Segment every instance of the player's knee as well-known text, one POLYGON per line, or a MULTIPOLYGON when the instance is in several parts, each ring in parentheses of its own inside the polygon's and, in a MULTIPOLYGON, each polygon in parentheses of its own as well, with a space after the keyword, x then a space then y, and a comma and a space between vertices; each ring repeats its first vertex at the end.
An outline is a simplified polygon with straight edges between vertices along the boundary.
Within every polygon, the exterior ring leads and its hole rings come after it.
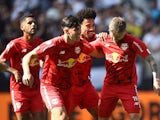
POLYGON ((54 119, 59 120, 68 120, 68 117, 66 111, 64 107, 56 107, 52 109, 51 112, 51 120, 56 120, 54 119))

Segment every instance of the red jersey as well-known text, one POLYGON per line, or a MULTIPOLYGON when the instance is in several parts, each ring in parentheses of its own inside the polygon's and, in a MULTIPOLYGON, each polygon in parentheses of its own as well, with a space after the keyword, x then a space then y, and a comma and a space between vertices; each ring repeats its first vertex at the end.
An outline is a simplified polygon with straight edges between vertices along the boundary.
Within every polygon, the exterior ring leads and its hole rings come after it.
POLYGON ((91 52, 95 49, 89 45, 87 41, 83 40, 84 41, 77 42, 71 45, 66 43, 64 39, 64 36, 60 36, 55 38, 54 38, 45 42, 35 49, 36 52, 39 57, 41 58, 45 57, 45 63, 43 68, 42 77, 42 82, 44 83, 48 83, 63 88, 69 88, 71 85, 71 80, 75 78, 74 76, 77 74, 75 68, 76 67, 74 67, 78 60, 78 58, 81 52, 83 52, 86 54, 92 53, 91 52))
MULTIPOLYGON (((11 67, 15 68, 16 69, 23 75, 22 62, 22 60, 23 56, 32 50, 36 47, 43 42, 45 42, 42 39, 36 38, 32 41, 28 41, 23 38, 24 37, 20 37, 10 41, 3 52, 2 53, 0 57, 3 59, 5 59, 7 62, 9 59, 11 67)), ((39 78, 39 71, 40 67, 39 64, 39 60, 37 59, 33 59, 30 64, 30 69, 32 74, 33 74, 35 81, 33 86, 32 89, 34 89, 38 87, 40 83, 39 78)), ((30 87, 23 85, 20 83, 16 83, 14 75, 11 75, 10 80, 10 89, 19 90, 26 90, 31 89, 30 87)))
POLYGON ((97 40, 91 43, 93 45, 97 47, 102 49, 105 55, 105 60, 106 58, 105 65, 107 73, 104 81, 106 83, 112 84, 121 83, 131 83, 135 84, 137 83, 136 66, 135 68, 136 56, 137 54, 141 55, 143 58, 147 57, 150 53, 146 46, 142 41, 135 37, 129 34, 126 34, 121 42, 117 43, 117 44, 113 42, 112 38, 108 35, 106 41, 101 41, 97 40))
MULTIPOLYGON (((76 65, 76 70, 78 70, 78 79, 75 79, 72 84, 79 86, 83 85, 89 82, 90 80, 90 73, 92 65, 92 57, 82 52, 79 56, 78 61, 78 63, 76 65)), ((95 40, 97 38, 93 38, 93 39, 89 41, 90 40, 86 40, 90 42, 95 40)))

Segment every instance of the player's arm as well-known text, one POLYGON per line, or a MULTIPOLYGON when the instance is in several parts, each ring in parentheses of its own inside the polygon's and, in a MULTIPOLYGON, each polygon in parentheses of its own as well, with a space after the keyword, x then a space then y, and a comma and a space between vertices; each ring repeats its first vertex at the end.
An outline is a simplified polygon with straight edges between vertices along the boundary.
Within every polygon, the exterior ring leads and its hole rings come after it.
POLYGON ((102 41, 100 39, 99 41, 99 37, 98 39, 94 41, 89 43, 94 49, 89 55, 93 57, 100 58, 104 58, 105 56, 103 51, 101 47, 100 46, 100 45, 102 41))
POLYGON ((22 61, 23 75, 22 80, 24 85, 32 87, 32 86, 34 82, 34 78, 31 73, 30 70, 30 69, 29 65, 32 59, 37 58, 38 58, 38 56, 35 51, 32 51, 28 53, 23 57, 22 61))
POLYGON ((102 50, 99 50, 95 48, 89 55, 93 57, 100 58, 104 58, 104 54, 102 50))
POLYGON ((156 63, 152 55, 150 53, 150 55, 145 58, 145 59, 150 65, 152 70, 153 78, 153 85, 155 89, 159 96, 160 94, 160 77, 158 68, 156 63))
POLYGON ((14 75, 16 82, 21 82, 21 76, 19 72, 17 72, 19 71, 9 66, 5 63, 5 60, 1 59, 0 60, 0 72, 8 72, 14 75))

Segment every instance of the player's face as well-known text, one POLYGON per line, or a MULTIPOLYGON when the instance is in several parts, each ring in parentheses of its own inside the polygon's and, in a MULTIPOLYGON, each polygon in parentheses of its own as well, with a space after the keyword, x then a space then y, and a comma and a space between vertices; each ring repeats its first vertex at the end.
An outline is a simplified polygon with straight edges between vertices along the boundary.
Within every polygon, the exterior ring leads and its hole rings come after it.
POLYGON ((82 38, 85 38, 86 40, 89 39, 93 39, 95 36, 95 26, 94 19, 84 19, 82 23, 81 24, 81 34, 82 38))
POLYGON ((74 28, 76 27, 72 28, 69 28, 68 31, 68 36, 70 39, 69 43, 73 44, 74 43, 80 41, 80 28, 78 27, 74 28))
POLYGON ((36 34, 37 30, 37 24, 35 19, 31 17, 29 17, 25 19, 26 20, 22 22, 21 25, 21 30, 25 33, 32 35, 36 34))
POLYGON ((117 41, 117 43, 122 40, 123 40, 124 34, 125 36, 126 31, 121 32, 117 33, 116 34, 113 30, 111 33, 112 33, 112 36, 116 43, 117 41))

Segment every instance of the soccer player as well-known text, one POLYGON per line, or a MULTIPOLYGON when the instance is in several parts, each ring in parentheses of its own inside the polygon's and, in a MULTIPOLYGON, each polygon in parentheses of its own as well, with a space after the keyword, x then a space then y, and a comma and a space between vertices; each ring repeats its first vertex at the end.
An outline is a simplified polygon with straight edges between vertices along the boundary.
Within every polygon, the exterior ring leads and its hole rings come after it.
MULTIPOLYGON (((78 78, 76 82, 76 79, 73 81, 72 92, 71 91, 72 102, 70 106, 70 110, 69 113, 71 113, 77 105, 81 108, 81 109, 86 108, 91 115, 93 116, 94 120, 98 120, 98 103, 99 97, 97 92, 92 84, 90 80, 91 79, 90 74, 91 69, 92 65, 92 57, 82 52, 79 57, 76 67, 78 71, 78 78)), ((89 42, 94 41, 96 38, 95 29, 95 25, 94 21, 96 17, 96 13, 94 9, 90 8, 86 8, 79 11, 76 16, 78 18, 81 28, 81 34, 80 36, 81 40, 86 40, 89 42)))
POLYGON ((142 41, 135 37, 127 33, 126 32, 126 24, 125 20, 121 17, 114 17, 111 21, 109 25, 109 35, 107 35, 107 39, 105 41, 101 41, 97 40, 91 43, 94 46, 98 48, 102 48, 103 51, 105 55, 105 64, 107 73, 105 77, 103 87, 101 93, 100 103, 98 111, 99 119, 100 120, 108 120, 111 115, 112 111, 114 110, 119 99, 121 100, 123 105, 125 109, 128 113, 131 120, 138 120, 140 119, 139 115, 140 109, 140 103, 138 98, 137 89, 137 77, 135 64, 136 56, 137 54, 142 56, 150 65, 152 69, 153 75, 153 80, 154 84, 153 85, 156 89, 159 94, 160 92, 160 82, 158 73, 157 66, 150 52, 142 41))
POLYGON ((29 120, 31 115, 33 119, 34 120, 44 120, 45 118, 45 109, 46 109, 41 96, 40 92, 40 88, 39 71, 40 67, 39 60, 37 59, 32 59, 29 66, 34 77, 34 83, 32 87, 29 87, 22 84, 21 78, 23 74, 22 63, 22 59, 24 55, 43 42, 43 40, 38 38, 34 38, 35 33, 36 35, 37 27, 37 23, 33 15, 29 13, 21 17, 20 22, 20 28, 23 32, 23 36, 10 41, 1 55, 0 58, 5 60, 6 61, 10 61, 11 68, 17 70, 18 74, 17 78, 19 79, 17 81, 15 75, 11 75, 10 80, 10 90, 14 112, 16 113, 17 120, 29 120))
POLYGON ((46 105, 49 111, 51 111, 51 120, 67 120, 68 118, 68 110, 67 112, 70 101, 68 95, 69 95, 71 86, 74 79, 76 75, 75 65, 79 56, 82 51, 86 54, 93 54, 93 55, 97 53, 94 49, 94 48, 89 45, 87 41, 80 41, 80 30, 77 18, 73 16, 69 15, 71 16, 64 17, 61 24, 64 34, 64 35, 56 37, 43 43, 32 51, 26 55, 24 56, 22 64, 24 72, 23 78, 23 82, 24 81, 28 82, 28 86, 32 85, 33 76, 29 68, 29 64, 32 59, 40 58, 41 59, 45 58, 45 61, 42 74, 41 85, 41 94, 46 105))

